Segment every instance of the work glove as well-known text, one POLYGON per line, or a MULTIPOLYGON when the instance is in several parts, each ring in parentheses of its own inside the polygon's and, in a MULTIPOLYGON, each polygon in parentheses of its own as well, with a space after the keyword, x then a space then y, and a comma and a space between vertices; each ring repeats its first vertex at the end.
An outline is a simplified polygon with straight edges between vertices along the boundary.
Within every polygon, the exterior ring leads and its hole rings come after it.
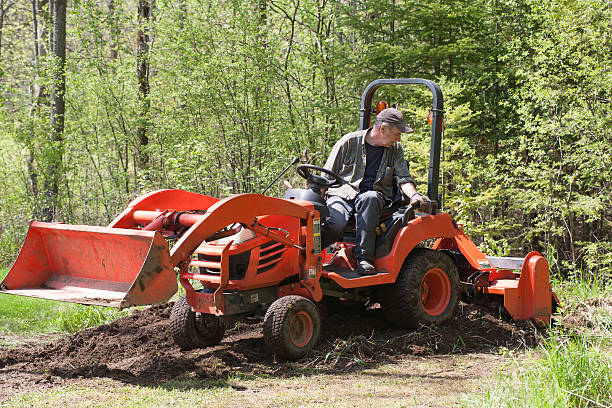
POLYGON ((414 208, 421 212, 427 213, 431 213, 432 204, 430 199, 425 195, 421 194, 417 192, 410 197, 410 205, 414 208))

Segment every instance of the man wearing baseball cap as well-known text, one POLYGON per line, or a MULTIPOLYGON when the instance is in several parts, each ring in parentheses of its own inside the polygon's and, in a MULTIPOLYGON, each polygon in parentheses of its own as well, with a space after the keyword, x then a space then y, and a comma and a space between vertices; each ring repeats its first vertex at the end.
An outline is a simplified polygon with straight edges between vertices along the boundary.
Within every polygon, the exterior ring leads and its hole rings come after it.
POLYGON ((354 254, 358 264, 358 272, 363 275, 370 275, 376 273, 373 263, 376 236, 375 229, 378 225, 381 211, 385 204, 393 200, 393 187, 396 180, 405 196, 409 197, 412 205, 423 210, 431 205, 428 197, 417 192, 416 185, 409 172, 402 148, 399 142, 402 134, 412 132, 411 128, 407 125, 401 112, 393 108, 387 108, 377 114, 374 126, 368 129, 350 133, 344 136, 335 144, 324 167, 334 172, 344 179, 346 183, 339 187, 331 188, 327 191, 327 203, 330 213, 323 226, 323 245, 327 246, 340 239, 351 216, 356 215, 356 243, 354 254))

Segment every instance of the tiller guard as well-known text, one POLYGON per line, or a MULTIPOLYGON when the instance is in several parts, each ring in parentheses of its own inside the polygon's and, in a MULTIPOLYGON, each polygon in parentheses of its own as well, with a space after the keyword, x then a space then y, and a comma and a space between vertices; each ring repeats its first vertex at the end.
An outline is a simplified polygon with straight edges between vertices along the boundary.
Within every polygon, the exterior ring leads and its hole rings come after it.
POLYGON ((466 269, 468 285, 472 287, 481 294, 499 296, 503 299, 503 306, 514 320, 533 320, 541 324, 546 324, 550 319, 558 300, 549 282, 549 266, 546 258, 536 251, 530 252, 525 258, 503 257, 488 257, 464 234, 461 224, 456 226, 454 238, 446 238, 438 239, 434 245, 434 249, 442 250, 459 251, 466 259, 471 267, 466 269))
POLYGON ((518 258, 500 258, 488 257, 492 264, 511 276, 502 276, 490 282, 489 286, 483 288, 484 293, 503 296, 504 307, 514 320, 527 320, 532 319, 541 324, 545 324, 549 321, 554 308, 553 303, 558 304, 558 300, 549 283, 549 266, 547 260, 538 252, 532 251, 524 259, 518 258), (521 269, 518 277, 508 274, 508 270, 521 269))
POLYGON ((168 300, 177 291, 177 283, 167 244, 159 232, 116 228, 61 224, 32 221, 22 248, 16 261, 0 285, 4 293, 69 302, 123 308, 131 306, 154 304, 168 300))

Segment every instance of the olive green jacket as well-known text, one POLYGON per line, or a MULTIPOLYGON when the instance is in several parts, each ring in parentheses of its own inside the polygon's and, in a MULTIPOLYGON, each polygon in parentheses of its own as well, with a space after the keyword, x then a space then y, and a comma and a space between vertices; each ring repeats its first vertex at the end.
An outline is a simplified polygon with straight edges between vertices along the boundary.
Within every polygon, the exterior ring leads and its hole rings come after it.
MULTIPOLYGON (((359 186, 364 176, 366 163, 365 135, 370 129, 353 132, 345 135, 335 144, 325 164, 325 168, 334 172, 344 179, 346 183, 339 187, 329 188, 327 192, 328 196, 339 196, 347 200, 353 200, 359 193, 359 186)), ((400 186, 411 181, 416 187, 416 183, 411 176, 404 155, 403 149, 398 141, 391 146, 385 148, 372 190, 381 192, 387 199, 392 200, 394 195, 394 178, 400 186)))

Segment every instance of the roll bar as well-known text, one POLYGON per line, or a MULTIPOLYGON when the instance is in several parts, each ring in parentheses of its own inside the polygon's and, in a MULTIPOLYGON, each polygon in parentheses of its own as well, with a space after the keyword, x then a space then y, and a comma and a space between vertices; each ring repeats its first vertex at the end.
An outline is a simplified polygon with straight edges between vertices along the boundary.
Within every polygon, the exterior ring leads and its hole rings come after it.
POLYGON ((370 128, 370 114, 372 111, 372 98, 376 90, 384 85, 425 85, 432 92, 433 98, 432 108, 433 116, 431 128, 430 160, 428 178, 428 188, 427 195, 432 200, 439 201, 438 193, 441 141, 441 135, 443 116, 443 96, 440 87, 434 82, 429 80, 417 78, 408 78, 406 79, 378 79, 371 82, 366 88, 362 96, 360 112, 360 129, 364 130, 370 128))

